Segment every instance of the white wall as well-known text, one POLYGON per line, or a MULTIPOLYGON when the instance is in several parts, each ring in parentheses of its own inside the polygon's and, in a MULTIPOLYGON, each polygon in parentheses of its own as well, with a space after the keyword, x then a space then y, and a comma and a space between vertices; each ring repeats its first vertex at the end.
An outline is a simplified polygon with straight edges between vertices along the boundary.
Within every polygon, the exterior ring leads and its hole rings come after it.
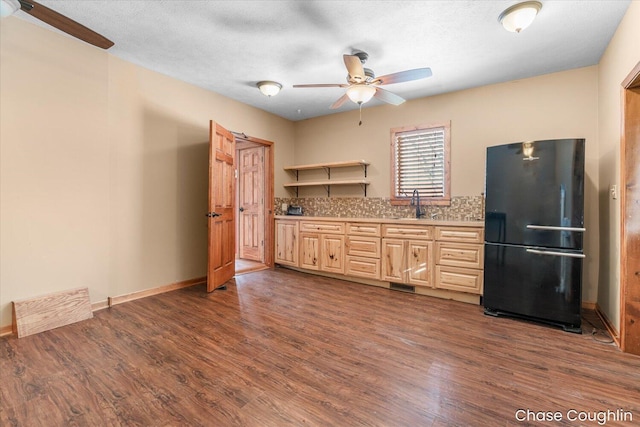
POLYGON ((633 1, 599 63, 598 91, 599 131, 599 172, 600 244, 600 267, 598 305, 619 332, 620 325, 620 199, 614 200, 610 198, 609 189, 611 185, 621 186, 620 177, 620 162, 621 120, 622 116, 621 103, 621 84, 640 60, 640 1, 633 1))
MULTIPOLYGON (((288 162, 293 160, 293 124, 289 121, 210 92, 125 62, 100 49, 11 17, 2 20, 0 28, 0 234, 0 329, 11 324, 11 301, 77 287, 89 287, 91 302, 206 275, 206 230, 209 119, 213 119, 229 129, 275 142, 275 157, 288 162)), ((281 168, 276 168, 276 189, 280 189, 286 178, 281 168)))

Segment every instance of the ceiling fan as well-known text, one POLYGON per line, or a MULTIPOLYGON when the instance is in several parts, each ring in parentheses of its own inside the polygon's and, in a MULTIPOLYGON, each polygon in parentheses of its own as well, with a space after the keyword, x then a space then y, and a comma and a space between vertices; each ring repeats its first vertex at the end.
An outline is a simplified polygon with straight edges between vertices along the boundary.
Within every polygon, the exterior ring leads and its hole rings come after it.
POLYGON ((108 49, 114 45, 114 42, 86 27, 67 17, 32 0, 0 0, 0 11, 3 18, 12 14, 19 10, 21 10, 42 21, 64 32, 88 43, 103 49, 108 49))
POLYGON ((368 53, 359 51, 351 55, 343 55, 343 59, 348 72, 347 79, 347 84, 313 84, 293 85, 294 88, 335 87, 347 88, 346 93, 342 96, 329 107, 332 109, 340 108, 348 99, 359 105, 361 109, 363 103, 367 102, 373 97, 390 104, 395 105, 399 105, 406 101, 405 99, 379 86, 410 81, 431 77, 432 73, 430 68, 421 68, 408 70, 377 77, 371 69, 362 67, 368 58, 368 53))

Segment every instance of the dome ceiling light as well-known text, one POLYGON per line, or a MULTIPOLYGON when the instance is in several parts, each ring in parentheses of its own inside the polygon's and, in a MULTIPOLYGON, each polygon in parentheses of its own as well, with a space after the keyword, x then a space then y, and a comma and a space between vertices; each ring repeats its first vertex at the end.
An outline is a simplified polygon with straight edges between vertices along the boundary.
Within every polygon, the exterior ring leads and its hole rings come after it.
POLYGON ((537 15, 542 8, 542 4, 537 1, 528 1, 520 3, 511 6, 505 10, 500 14, 498 19, 499 21, 507 31, 519 33, 524 29, 531 25, 537 15))

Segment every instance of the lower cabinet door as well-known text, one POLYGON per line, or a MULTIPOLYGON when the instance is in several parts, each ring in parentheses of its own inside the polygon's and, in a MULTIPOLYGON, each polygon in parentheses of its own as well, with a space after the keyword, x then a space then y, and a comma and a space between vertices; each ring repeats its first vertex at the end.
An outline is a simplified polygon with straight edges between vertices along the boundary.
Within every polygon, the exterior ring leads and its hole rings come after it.
POLYGON ((405 283, 406 279, 405 268, 405 240, 399 239, 393 239, 383 238, 382 241, 382 257, 381 255, 382 269, 381 280, 386 281, 402 283, 405 283))
POLYGON ((323 271, 344 274, 344 236, 340 235, 321 235, 321 251, 320 249, 321 256, 320 269, 323 271))
POLYGON ((407 258, 407 265, 408 283, 420 286, 432 286, 432 253, 433 243, 430 241, 408 241, 407 258))
POLYGON ((275 257, 275 263, 298 266, 298 225, 297 221, 284 221, 276 220, 275 225, 276 232, 275 257))
POLYGON ((316 233, 300 233, 300 240, 299 238, 300 249, 299 266, 302 268, 314 270, 319 270, 320 266, 319 252, 320 248, 320 236, 316 233))

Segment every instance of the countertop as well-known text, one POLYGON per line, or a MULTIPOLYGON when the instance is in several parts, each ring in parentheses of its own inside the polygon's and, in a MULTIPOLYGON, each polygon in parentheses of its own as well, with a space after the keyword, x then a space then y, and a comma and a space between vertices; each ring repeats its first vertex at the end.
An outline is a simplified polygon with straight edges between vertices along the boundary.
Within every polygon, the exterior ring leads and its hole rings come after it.
POLYGON ((430 226, 445 226, 468 227, 484 227, 484 221, 443 220, 433 219, 399 218, 395 217, 383 218, 370 218, 336 217, 317 217, 307 216, 285 215, 276 215, 275 219, 297 220, 314 221, 349 222, 372 223, 399 224, 410 224, 430 226))

